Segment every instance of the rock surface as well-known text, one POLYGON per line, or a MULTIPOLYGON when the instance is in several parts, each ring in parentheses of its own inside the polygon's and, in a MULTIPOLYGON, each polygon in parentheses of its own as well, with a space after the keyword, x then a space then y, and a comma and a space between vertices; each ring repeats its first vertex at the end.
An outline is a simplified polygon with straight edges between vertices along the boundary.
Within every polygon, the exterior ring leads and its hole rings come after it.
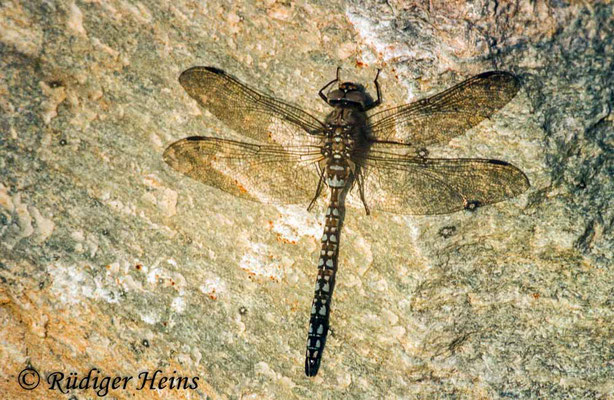
MULTIPOLYGON (((612 2, 472 1, 262 1, 252 2, 60 1, 21 2, 13 0, 0 4, 0 361, 0 392, 7 398, 68 398, 44 383, 30 392, 17 385, 18 373, 29 365, 45 380, 55 371, 83 376, 93 367, 110 376, 132 376, 159 369, 167 376, 199 376, 198 389, 137 390, 137 384, 110 391, 107 397, 126 398, 518 398, 611 398, 614 394, 613 146, 614 8, 612 2), (495 158, 511 162, 526 173, 533 187, 519 198, 468 213, 421 217, 380 214, 365 216, 362 209, 348 209, 332 314, 332 329, 319 376, 310 380, 303 375, 304 345, 325 203, 309 213, 302 207, 277 207, 244 201, 179 175, 162 162, 161 153, 170 142, 194 134, 239 138, 200 109, 176 82, 180 72, 194 65, 215 65, 260 89, 322 115, 327 109, 316 93, 340 64, 343 76, 369 85, 378 66, 387 107, 430 95, 479 72, 495 69, 512 71, 521 77, 524 89, 504 110, 433 155, 495 158)), ((96 390, 72 389, 75 398, 96 398, 96 390)))

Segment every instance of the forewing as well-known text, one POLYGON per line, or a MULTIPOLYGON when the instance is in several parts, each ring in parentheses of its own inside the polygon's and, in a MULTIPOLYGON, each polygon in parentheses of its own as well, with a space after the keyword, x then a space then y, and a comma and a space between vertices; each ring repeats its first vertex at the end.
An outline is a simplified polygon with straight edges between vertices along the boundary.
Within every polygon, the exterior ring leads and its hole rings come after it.
POLYGON ((318 181, 317 169, 315 165, 322 157, 318 147, 309 145, 284 147, 277 145, 258 145, 208 137, 188 137, 172 144, 164 151, 163 160, 176 170, 194 179, 239 197, 259 202, 277 204, 295 204, 308 202, 315 194, 318 181))
POLYGON ((308 134, 319 135, 323 130, 323 126, 320 121, 303 110, 262 94, 241 83, 221 70, 211 67, 193 67, 183 72, 178 79, 180 83, 191 97, 195 99, 199 104, 232 129, 250 138, 260 142, 276 142, 282 144, 290 144, 295 136, 308 134))
POLYGON ((513 98, 519 89, 519 82, 515 75, 507 72, 497 71, 491 71, 473 77, 445 91, 430 97, 405 105, 385 110, 374 114, 369 118, 370 134, 374 140, 402 143, 418 147, 436 144, 444 144, 454 137, 460 135, 489 117, 506 104, 513 98))
POLYGON ((481 206, 498 202, 512 198, 524 192, 529 186, 529 181, 522 171, 510 164, 499 160, 477 159, 431 159, 393 155, 379 155, 375 153, 360 161, 364 184, 364 191, 367 205, 372 209, 402 214, 417 215, 445 214, 476 206, 481 206))

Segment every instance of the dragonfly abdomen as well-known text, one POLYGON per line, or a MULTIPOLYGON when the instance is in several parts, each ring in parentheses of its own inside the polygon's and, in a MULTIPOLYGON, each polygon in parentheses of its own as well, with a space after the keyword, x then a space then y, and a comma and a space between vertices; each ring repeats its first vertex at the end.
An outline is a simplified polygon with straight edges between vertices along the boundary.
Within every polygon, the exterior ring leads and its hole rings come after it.
POLYGON ((346 184, 348 177, 348 172, 347 167, 342 165, 338 163, 334 163, 327 166, 327 174, 326 172, 327 180, 327 185, 331 188, 335 188, 340 190, 344 188, 346 184))
POLYGON ((318 268, 318 274, 315 286, 314 298, 312 304, 307 343, 305 370, 306 376, 315 376, 318 371, 329 327, 329 317, 338 261, 339 238, 343 209, 339 201, 340 194, 343 189, 331 185, 331 201, 326 213, 326 217, 318 268))

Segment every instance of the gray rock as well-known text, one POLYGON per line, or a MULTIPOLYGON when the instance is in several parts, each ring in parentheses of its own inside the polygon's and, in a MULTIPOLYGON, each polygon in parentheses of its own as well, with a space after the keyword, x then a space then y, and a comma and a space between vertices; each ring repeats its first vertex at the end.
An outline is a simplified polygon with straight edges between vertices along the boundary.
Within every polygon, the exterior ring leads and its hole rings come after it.
MULTIPOLYGON (((360 2, 279 2, 270 0, 239 5, 229 1, 186 3, 76 1, 4 3, 0 7, 0 318, 3 328, 1 390, 10 399, 29 395, 52 396, 45 381, 31 393, 17 385, 17 374, 29 364, 45 376, 54 371, 84 375, 94 366, 105 375, 138 376, 139 372, 160 369, 165 376, 199 376, 198 389, 167 389, 166 395, 220 398, 607 398, 614 395, 613 172, 614 6, 609 2, 360 2), (367 217, 359 207, 347 209, 331 329, 319 377, 309 380, 303 373, 304 346, 325 205, 322 201, 311 214, 302 207, 277 207, 245 201, 181 176, 162 162, 161 153, 170 142, 193 134, 241 138, 198 107, 176 82, 180 72, 194 65, 213 65, 262 90, 322 115, 327 109, 316 92, 342 66, 342 77, 370 84, 379 66, 385 106, 397 105, 435 93, 480 72, 499 68, 519 74, 524 89, 503 111, 443 148, 434 148, 430 155, 497 158, 511 162, 526 173, 533 185, 522 197, 470 212, 423 217, 376 214, 367 217)), ((152 392, 133 385, 109 393, 119 398, 150 398, 152 392)), ((76 397, 96 395, 94 390, 75 390, 76 397)))

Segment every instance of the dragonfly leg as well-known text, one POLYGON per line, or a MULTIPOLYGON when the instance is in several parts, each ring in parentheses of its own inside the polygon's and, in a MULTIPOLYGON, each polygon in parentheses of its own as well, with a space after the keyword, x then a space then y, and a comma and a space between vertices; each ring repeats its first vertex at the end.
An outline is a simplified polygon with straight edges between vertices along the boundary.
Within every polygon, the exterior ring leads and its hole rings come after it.
POLYGON ((376 78, 375 76, 374 82, 376 89, 377 95, 377 99, 367 107, 366 106, 365 111, 367 111, 376 107, 380 105, 381 103, 381 90, 378 81, 378 79, 381 69, 378 68, 377 71, 376 78))
POLYGON ((319 96, 328 104, 329 104, 327 96, 324 93, 324 91, 334 83, 338 81, 339 81, 339 73, 341 68, 339 67, 337 67, 336 78, 325 85, 319 92, 319 96))
POLYGON ((361 200, 365 209, 366 215, 370 215, 370 210, 366 202, 364 194, 364 185, 363 178, 362 174, 358 174, 356 179, 358 183, 359 191, 361 200))
POLYGON ((325 172, 325 169, 322 169, 317 187, 316 192, 307 209, 307 211, 311 211, 316 201, 319 197, 321 193, 323 185, 322 185, 325 172))

